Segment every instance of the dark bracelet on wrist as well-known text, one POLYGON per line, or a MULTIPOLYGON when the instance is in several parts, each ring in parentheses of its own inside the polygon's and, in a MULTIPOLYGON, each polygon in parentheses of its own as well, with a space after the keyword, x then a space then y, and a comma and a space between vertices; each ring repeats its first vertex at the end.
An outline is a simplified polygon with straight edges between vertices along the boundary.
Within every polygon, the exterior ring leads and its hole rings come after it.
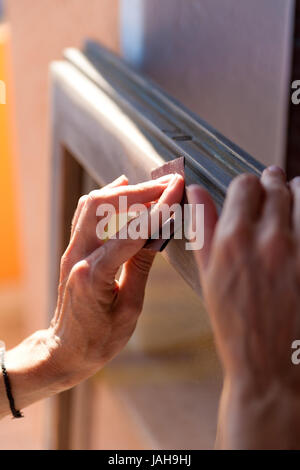
POLYGON ((14 418, 21 418, 24 416, 20 411, 15 408, 14 398, 13 397, 11 385, 7 371, 5 367, 5 343, 1 341, 0 342, 0 354, 1 368, 4 381, 5 385, 6 393, 9 403, 11 412, 14 418))

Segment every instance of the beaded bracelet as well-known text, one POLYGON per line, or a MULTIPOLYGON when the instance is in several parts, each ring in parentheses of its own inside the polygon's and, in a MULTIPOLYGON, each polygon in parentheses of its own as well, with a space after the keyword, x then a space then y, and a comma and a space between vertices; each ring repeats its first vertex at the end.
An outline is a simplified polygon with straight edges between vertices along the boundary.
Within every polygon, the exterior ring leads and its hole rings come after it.
POLYGON ((2 373, 4 380, 6 391, 7 396, 12 414, 14 418, 22 418, 23 414, 18 410, 15 407, 14 399, 12 393, 11 385, 7 371, 5 367, 5 343, 2 341, 0 341, 0 358, 2 373))

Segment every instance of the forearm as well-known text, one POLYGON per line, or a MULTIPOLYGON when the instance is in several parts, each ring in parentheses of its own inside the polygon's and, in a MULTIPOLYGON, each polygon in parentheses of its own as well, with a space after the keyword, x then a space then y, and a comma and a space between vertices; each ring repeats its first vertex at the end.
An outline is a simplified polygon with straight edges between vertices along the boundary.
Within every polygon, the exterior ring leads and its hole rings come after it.
MULTIPOLYGON (((72 385, 72 380, 65 371, 58 368, 55 358, 56 352, 59 346, 56 338, 50 329, 38 331, 26 339, 16 347, 5 354, 5 366, 9 376, 16 409, 21 410, 27 406, 39 400, 60 392, 68 388, 72 385)), ((0 379, 0 418, 10 414, 10 409, 3 378, 2 376, 0 379)))
POLYGON ((287 390, 279 385, 275 385, 271 387, 262 394, 258 394, 252 393, 255 387, 246 389, 242 386, 233 384, 229 380, 225 380, 220 403, 216 448, 221 449, 300 449, 300 404, 299 399, 287 390))

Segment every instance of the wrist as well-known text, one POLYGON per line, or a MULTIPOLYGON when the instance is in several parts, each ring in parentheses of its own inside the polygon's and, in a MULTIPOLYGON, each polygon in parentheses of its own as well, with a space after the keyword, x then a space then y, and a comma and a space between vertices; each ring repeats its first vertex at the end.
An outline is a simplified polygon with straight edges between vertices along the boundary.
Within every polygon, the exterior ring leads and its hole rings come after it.
MULTIPOLYGON (((60 392, 72 386, 72 381, 67 371, 59 367, 55 357, 60 346, 59 342, 50 328, 47 330, 41 330, 36 332, 11 350, 6 353, 5 358, 5 364, 9 377, 16 408, 21 409, 39 400, 60 392)), ((0 416, 10 413, 9 408, 8 400, 4 400, 5 392, 2 379, 1 384, 1 397, 0 416)))
POLYGON ((226 378, 224 382, 220 403, 217 442, 217 447, 235 449, 299 449, 300 437, 300 406, 299 399, 289 388, 285 388, 281 383, 273 382, 267 387, 261 388, 260 384, 243 379, 234 380, 226 378))

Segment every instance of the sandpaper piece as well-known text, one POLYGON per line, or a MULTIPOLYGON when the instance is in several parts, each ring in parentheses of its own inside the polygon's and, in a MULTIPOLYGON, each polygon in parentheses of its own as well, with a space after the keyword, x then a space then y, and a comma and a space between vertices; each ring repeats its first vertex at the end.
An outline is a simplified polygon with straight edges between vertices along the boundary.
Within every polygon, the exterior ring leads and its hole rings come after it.
MULTIPOLYGON (((144 248, 159 252, 162 252, 174 235, 174 231, 175 221, 173 217, 170 217, 162 226, 159 233, 159 238, 155 239, 149 238, 145 244, 144 248), (169 225, 170 225, 170 238, 166 239, 162 237, 162 233, 163 227, 169 225)), ((152 179, 156 179, 169 174, 179 174, 184 177, 184 157, 179 157, 179 158, 172 160, 157 168, 152 171, 151 174, 152 179)))
POLYGON ((152 179, 156 179, 169 174, 175 174, 175 173, 179 174, 184 177, 185 176, 184 172, 184 168, 185 160, 183 156, 168 162, 167 162, 161 166, 152 170, 151 175, 152 179))

